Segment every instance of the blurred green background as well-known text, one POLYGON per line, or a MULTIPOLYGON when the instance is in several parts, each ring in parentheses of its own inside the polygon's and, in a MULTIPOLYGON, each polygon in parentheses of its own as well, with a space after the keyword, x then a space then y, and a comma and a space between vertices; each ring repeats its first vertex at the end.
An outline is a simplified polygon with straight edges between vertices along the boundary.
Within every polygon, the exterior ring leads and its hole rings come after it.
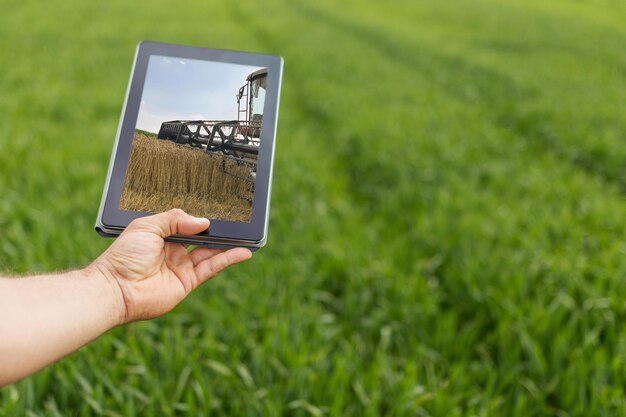
POLYGON ((141 39, 280 54, 286 59, 277 143, 269 243, 247 264, 235 267, 203 287, 167 317, 116 329, 59 363, 0 392, 0 416, 185 416, 189 415, 390 416, 604 416, 626 414, 626 248, 623 218, 626 211, 626 4, 621 1, 401 1, 197 1, 107 2, 4 0, 0 20, 0 270, 14 274, 84 266, 109 245, 92 231, 135 48, 141 39))

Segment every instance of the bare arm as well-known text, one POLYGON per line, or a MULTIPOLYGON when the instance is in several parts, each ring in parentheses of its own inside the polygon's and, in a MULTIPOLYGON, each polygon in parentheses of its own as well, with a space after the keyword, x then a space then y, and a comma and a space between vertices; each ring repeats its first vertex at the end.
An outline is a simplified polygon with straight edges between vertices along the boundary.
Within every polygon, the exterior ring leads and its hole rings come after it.
POLYGON ((239 248, 226 251, 217 249, 197 248, 189 253, 183 245, 165 242, 162 238, 174 234, 196 234, 209 226, 207 219, 197 219, 179 210, 170 211, 134 221, 116 241, 97 259, 84 269, 53 275, 16 278, 0 278, 0 387, 18 380, 71 353, 113 327, 132 321, 157 317, 169 311, 194 289, 226 267, 249 258, 252 254, 247 249, 239 248))
POLYGON ((0 280, 0 386, 13 382, 59 359, 82 346, 121 322, 121 307, 119 297, 114 288, 92 266, 84 269, 61 274, 0 280))

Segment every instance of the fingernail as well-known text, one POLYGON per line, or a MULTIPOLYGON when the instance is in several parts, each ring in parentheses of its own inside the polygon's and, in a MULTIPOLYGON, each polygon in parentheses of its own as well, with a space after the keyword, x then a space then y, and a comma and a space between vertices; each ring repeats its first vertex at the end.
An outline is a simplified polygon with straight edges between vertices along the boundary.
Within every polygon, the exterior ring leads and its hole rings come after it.
POLYGON ((207 224, 207 226, 210 222, 207 218, 197 217, 195 217, 195 221, 201 224, 207 224))

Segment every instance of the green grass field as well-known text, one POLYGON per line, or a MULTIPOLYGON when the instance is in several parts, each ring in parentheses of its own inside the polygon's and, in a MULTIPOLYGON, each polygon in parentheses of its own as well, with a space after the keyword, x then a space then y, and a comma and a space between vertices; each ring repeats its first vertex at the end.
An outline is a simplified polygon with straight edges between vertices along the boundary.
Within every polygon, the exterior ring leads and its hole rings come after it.
POLYGON ((626 4, 619 1, 400 1, 218 1, 138 2, 23 1, 7 0, 0 16, 0 269, 13 274, 84 266, 110 244, 92 231, 136 43, 143 39, 282 54, 285 63, 268 246, 245 265, 237 266, 206 285, 165 318, 116 329, 52 367, 0 392, 0 416, 396 416, 613 416, 626 414, 626 57, 626 4))

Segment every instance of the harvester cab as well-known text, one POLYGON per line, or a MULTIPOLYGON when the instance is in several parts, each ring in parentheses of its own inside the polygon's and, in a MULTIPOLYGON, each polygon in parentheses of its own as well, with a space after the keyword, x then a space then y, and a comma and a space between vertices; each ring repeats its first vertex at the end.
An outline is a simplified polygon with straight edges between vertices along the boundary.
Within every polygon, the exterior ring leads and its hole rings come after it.
MULTIPOLYGON (((261 123, 264 108, 266 88, 267 78, 267 69, 263 68, 250 74, 246 79, 247 83, 242 86, 236 96, 238 109, 238 121, 255 122, 261 123)), ((255 137, 259 137, 257 131, 255 137)))

